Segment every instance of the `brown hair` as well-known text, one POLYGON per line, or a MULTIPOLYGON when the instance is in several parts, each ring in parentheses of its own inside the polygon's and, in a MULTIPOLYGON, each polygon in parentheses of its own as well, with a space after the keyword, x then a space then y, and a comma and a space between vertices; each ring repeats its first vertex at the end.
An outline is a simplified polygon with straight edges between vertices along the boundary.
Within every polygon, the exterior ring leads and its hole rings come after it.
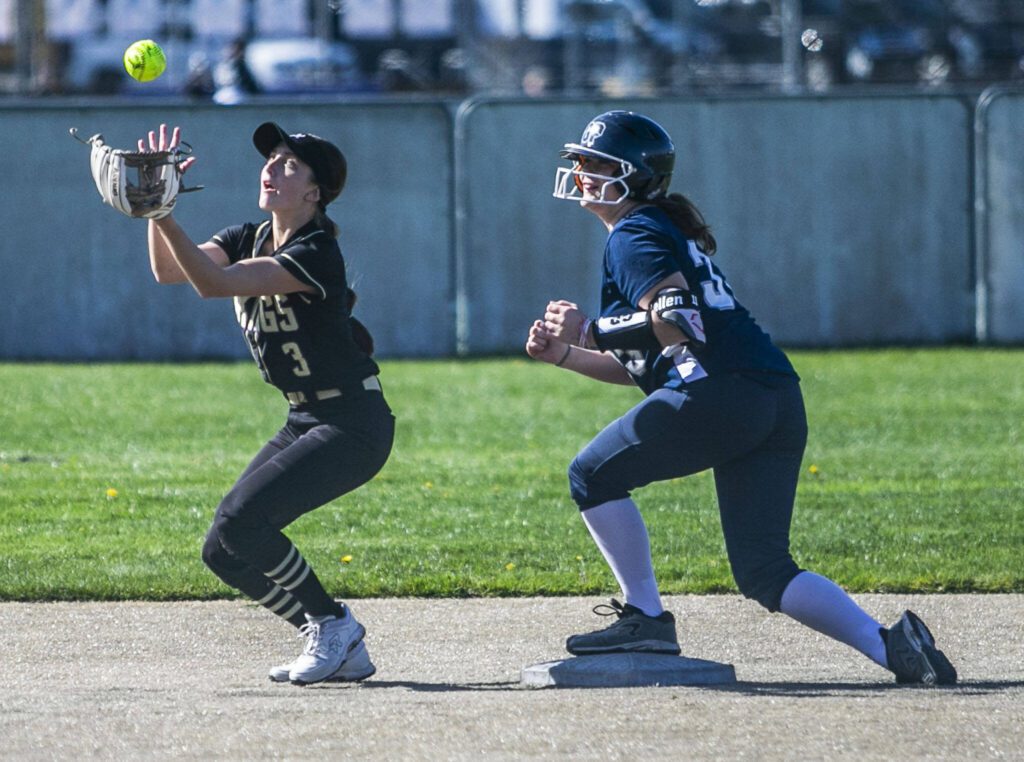
POLYGON ((368 356, 372 356, 375 350, 374 341, 368 329, 357 319, 351 316, 351 312, 357 301, 357 296, 355 291, 349 287, 346 294, 347 305, 350 315, 349 320, 352 337, 356 345, 368 356))
POLYGON ((324 207, 318 203, 317 205, 315 218, 318 225, 331 235, 332 237, 337 238, 339 234, 339 229, 337 224, 328 216, 324 207))
POLYGON ((706 254, 711 257, 716 252, 717 244, 710 227, 697 207, 683 194, 676 192, 649 202, 666 212, 673 224, 690 239, 706 254))

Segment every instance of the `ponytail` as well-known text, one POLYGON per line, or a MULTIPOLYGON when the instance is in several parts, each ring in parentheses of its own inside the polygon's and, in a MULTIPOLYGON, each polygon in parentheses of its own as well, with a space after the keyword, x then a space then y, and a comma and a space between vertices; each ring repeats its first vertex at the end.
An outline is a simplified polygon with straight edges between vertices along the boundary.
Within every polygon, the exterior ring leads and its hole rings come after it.
MULTIPOLYGON (((357 300, 357 295, 353 289, 348 288, 346 294, 346 305, 349 315, 350 331, 354 342, 360 350, 368 356, 372 356, 375 349, 374 341, 369 331, 358 319, 354 318, 351 314, 357 300)), ((336 238, 339 232, 337 224, 327 215, 325 209, 321 206, 317 207, 316 220, 319 226, 331 235, 336 238)))
POLYGON ((686 197, 680 193, 671 193, 665 197, 649 201, 667 214, 674 225, 688 238, 694 241, 701 250, 710 257, 717 251, 717 242, 703 216, 694 204, 686 197))
POLYGON ((355 305, 357 300, 357 296, 353 289, 347 288, 346 301, 349 314, 350 329, 353 340, 360 350, 364 352, 367 356, 372 356, 375 348, 372 336, 366 327, 358 320, 351 316, 351 312, 355 305))
POLYGON ((315 219, 318 225, 334 238, 338 238, 339 229, 336 223, 328 216, 324 207, 318 204, 317 206, 315 219))

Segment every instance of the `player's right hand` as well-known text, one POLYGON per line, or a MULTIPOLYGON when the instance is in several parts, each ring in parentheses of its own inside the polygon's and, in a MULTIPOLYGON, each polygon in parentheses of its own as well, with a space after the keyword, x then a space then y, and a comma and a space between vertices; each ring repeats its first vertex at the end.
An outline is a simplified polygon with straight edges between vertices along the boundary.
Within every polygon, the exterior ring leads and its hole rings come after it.
POLYGON ((553 364, 561 360, 565 353, 567 343, 546 337, 543 322, 537 319, 531 327, 526 344, 526 352, 531 358, 553 364))
MULTIPOLYGON (((138 139, 138 148, 139 152, 154 151, 171 151, 181 143, 181 130, 180 126, 175 126, 168 137, 167 125, 162 123, 157 131, 149 130, 148 135, 148 147, 146 138, 138 139)), ((190 157, 179 163, 179 170, 182 174, 195 162, 195 157, 190 157)))

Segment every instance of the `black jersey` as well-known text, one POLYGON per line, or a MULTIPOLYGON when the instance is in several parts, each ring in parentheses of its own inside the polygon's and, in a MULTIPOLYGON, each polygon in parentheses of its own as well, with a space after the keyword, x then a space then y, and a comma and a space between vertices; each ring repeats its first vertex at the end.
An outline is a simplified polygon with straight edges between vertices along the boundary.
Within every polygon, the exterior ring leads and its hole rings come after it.
MULTIPOLYGON (((236 316, 263 378, 287 396, 299 392, 314 400, 318 390, 351 388, 358 385, 367 377, 379 373, 376 363, 355 344, 351 331, 345 263, 336 240, 312 220, 300 229, 283 245, 270 255, 298 280, 315 288, 313 293, 299 292, 258 297, 234 297, 236 316)), ((229 227, 214 235, 212 241, 226 252, 231 263, 257 256, 271 231, 270 222, 258 225, 250 223, 229 227)))

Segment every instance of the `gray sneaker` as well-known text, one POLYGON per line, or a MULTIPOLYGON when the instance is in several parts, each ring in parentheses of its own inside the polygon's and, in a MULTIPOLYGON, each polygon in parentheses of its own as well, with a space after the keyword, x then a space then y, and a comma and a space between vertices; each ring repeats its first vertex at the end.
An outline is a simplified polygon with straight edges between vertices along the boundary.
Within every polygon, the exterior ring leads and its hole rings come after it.
POLYGON ((666 611, 656 617, 647 616, 640 609, 629 604, 622 605, 615 599, 611 599, 611 604, 600 604, 592 610, 600 616, 617 616, 617 620, 607 628, 589 633, 570 636, 565 643, 569 654, 578 655, 621 652, 642 652, 679 655, 680 651, 673 614, 666 611))
MULTIPOLYGON (((359 682, 375 674, 376 669, 370 658, 364 641, 360 641, 350 649, 348 657, 337 672, 327 678, 324 682, 359 682)), ((295 662, 271 668, 268 676, 271 681, 286 683, 290 681, 290 672, 295 662)))
POLYGON ((957 683, 957 675, 955 668, 942 652, 935 648, 934 638, 924 623, 912 612, 907 610, 893 626, 882 631, 886 646, 886 655, 889 669, 894 673, 898 684, 952 685, 957 683))

